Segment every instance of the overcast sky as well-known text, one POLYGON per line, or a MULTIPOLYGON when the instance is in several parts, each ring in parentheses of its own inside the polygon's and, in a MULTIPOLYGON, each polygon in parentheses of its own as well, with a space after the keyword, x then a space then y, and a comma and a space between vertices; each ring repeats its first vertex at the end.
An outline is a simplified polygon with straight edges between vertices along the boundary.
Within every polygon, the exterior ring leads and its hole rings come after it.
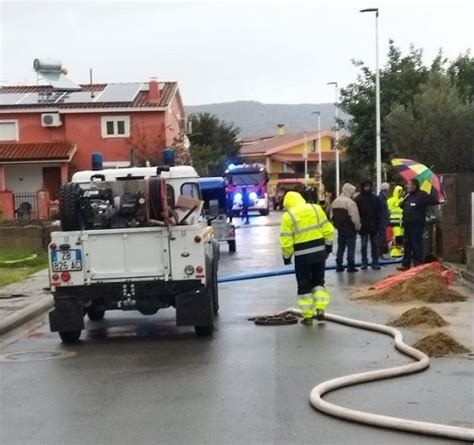
POLYGON ((431 60, 441 46, 450 59, 473 46, 474 1, 374 1, 370 0, 350 1, 324 0, 307 2, 289 1, 162 1, 137 2, 115 1, 35 1, 25 2, 0 0, 0 80, 4 83, 34 83, 36 78, 32 68, 34 57, 60 59, 69 70, 69 77, 77 82, 89 82, 89 67, 94 69, 94 80, 99 82, 144 81, 155 75, 159 80, 178 80, 185 104, 198 104, 238 100, 256 100, 268 103, 328 102, 333 100, 334 90, 325 83, 336 80, 343 86, 355 78, 356 72, 350 62, 350 58, 363 59, 373 67, 375 62, 374 15, 358 13, 361 8, 380 7, 380 22, 381 62, 385 60, 388 39, 392 38, 406 51, 411 43, 424 48, 426 60, 431 60))

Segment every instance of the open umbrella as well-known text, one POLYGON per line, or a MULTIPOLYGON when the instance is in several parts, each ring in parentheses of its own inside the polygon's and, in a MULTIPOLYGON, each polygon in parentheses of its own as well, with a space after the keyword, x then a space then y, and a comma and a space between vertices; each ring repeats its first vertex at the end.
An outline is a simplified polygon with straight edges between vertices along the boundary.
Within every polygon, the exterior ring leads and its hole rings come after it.
POLYGON ((440 201, 445 199, 442 189, 440 180, 436 174, 434 174, 432 170, 425 166, 425 165, 410 159, 396 158, 391 160, 391 164, 400 175, 407 181, 413 179, 417 179, 420 184, 420 189, 433 196, 440 201))

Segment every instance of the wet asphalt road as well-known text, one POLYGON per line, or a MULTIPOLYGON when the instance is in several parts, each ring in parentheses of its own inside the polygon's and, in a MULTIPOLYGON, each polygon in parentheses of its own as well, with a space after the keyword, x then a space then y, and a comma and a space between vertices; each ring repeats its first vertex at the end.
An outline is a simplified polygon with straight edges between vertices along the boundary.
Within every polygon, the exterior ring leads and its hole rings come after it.
MULTIPOLYGON (((295 289, 294 277, 290 275, 219 285, 221 309, 214 338, 197 338, 191 328, 175 328, 173 309, 147 317, 133 313, 109 312, 103 322, 89 322, 79 345, 65 347, 55 334, 49 333, 45 315, 0 341, 1 354, 27 353, 7 356, 14 361, 0 361, 0 443, 5 444, 219 444, 270 443, 445 444, 454 442, 387 431, 345 422, 317 413, 308 403, 311 388, 324 380, 354 372, 404 363, 408 360, 394 351, 389 338, 329 323, 306 327, 299 325, 276 327, 258 327, 246 320, 250 315, 269 313, 292 306, 295 289), (43 360, 62 352, 66 357, 43 360)), ((422 374, 345 389, 327 398, 346 406, 385 414, 472 427, 474 400, 474 361, 466 358, 434 359, 430 369, 422 374)), ((239 228, 237 254, 230 256, 225 245, 221 249, 221 275, 282 267, 277 241, 278 226, 239 228)), ((343 297, 354 285, 374 281, 393 271, 393 266, 379 272, 369 271, 351 275, 327 272, 328 286, 333 296, 330 312, 386 323, 386 314, 350 302, 343 297)), ((257 223, 277 221, 278 215, 256 219, 257 223)), ((407 331, 407 339, 414 340, 414 334, 407 331)))

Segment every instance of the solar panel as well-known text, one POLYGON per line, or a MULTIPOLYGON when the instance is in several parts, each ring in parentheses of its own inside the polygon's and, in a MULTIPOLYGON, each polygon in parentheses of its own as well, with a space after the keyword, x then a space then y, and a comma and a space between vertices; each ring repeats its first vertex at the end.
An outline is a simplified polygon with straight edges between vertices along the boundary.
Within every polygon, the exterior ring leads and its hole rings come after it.
POLYGON ((0 105, 14 105, 18 103, 26 94, 24 93, 3 93, 1 94, 0 95, 0 105))
POLYGON ((97 97, 99 96, 100 92, 93 92, 95 93, 87 92, 82 91, 80 92, 76 92, 68 93, 58 99, 56 103, 87 103, 94 102, 97 97))
POLYGON ((108 84, 101 94, 98 94, 94 102, 132 102, 142 87, 142 83, 116 83, 114 84, 108 84))

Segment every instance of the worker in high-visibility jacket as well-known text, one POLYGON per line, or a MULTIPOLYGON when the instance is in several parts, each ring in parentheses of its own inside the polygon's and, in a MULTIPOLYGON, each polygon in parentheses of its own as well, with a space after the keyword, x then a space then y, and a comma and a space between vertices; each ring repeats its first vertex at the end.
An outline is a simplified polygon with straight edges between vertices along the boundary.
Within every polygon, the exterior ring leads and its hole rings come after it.
POLYGON ((286 211, 283 215, 281 220, 280 241, 284 263, 286 265, 291 264, 291 257, 295 256, 295 269, 298 288, 298 294, 297 301, 303 317, 302 324, 311 325, 315 314, 318 320, 322 320, 331 296, 325 287, 325 263, 328 256, 332 251, 334 228, 321 207, 316 204, 307 203, 298 192, 291 191, 286 193, 284 200, 284 207, 286 211))
POLYGON ((389 209, 390 221, 390 225, 392 232, 392 238, 390 244, 390 249, 389 253, 391 257, 395 258, 404 256, 403 247, 403 237, 404 233, 403 224, 403 211, 402 207, 403 199, 403 188, 397 184, 394 189, 391 197, 386 201, 389 209))

